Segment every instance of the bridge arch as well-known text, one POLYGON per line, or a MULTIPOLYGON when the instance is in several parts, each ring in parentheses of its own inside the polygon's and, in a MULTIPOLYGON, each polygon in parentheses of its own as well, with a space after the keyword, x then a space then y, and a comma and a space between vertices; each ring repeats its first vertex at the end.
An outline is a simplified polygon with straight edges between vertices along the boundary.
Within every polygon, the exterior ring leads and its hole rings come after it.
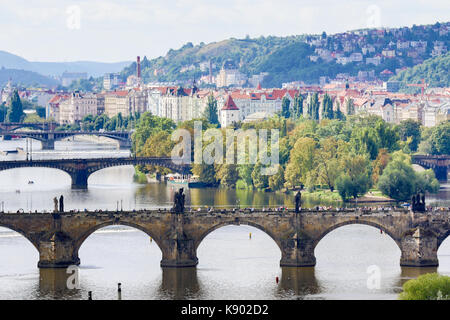
POLYGON ((70 179, 72 178, 71 173, 57 166, 35 165, 37 166, 30 166, 14 167, 10 168, 0 169, 0 173, 5 171, 18 169, 29 168, 40 168, 57 170, 61 172, 64 172, 69 178, 70 179))
POLYGON ((78 255, 79 250, 86 239, 96 231, 105 227, 113 225, 121 225, 130 227, 141 231, 148 235, 155 242, 162 253, 162 249, 161 242, 157 236, 143 226, 133 223, 125 221, 110 220, 100 224, 96 225, 84 232, 81 236, 74 240, 74 252, 78 255))
POLYGON ((259 224, 251 221, 243 220, 239 220, 239 222, 237 222, 233 220, 228 220, 230 221, 224 221, 217 224, 216 224, 201 234, 199 238, 195 240, 195 250, 197 250, 204 238, 214 231, 223 227, 231 225, 247 225, 255 228, 259 230, 260 230, 266 234, 277 244, 278 248, 282 251, 282 247, 281 244, 274 235, 274 234, 259 224))
POLYGON ((449 238, 450 234, 450 229, 448 229, 445 233, 437 237, 437 249, 439 249, 439 248, 442 244, 443 243, 449 238))
POLYGON ((36 249, 39 253, 39 243, 30 238, 27 232, 18 227, 3 223, 0 223, 0 227, 6 228, 10 230, 18 233, 30 242, 36 249))
POLYGON ((314 244, 314 249, 318 244, 326 235, 335 230, 341 227, 348 225, 355 225, 353 224, 365 225, 380 229, 385 233, 390 236, 390 237, 397 245, 400 250, 402 249, 401 243, 401 239, 398 239, 389 229, 382 225, 371 221, 363 220, 359 220, 361 219, 356 220, 352 219, 352 220, 345 221, 343 222, 337 223, 329 227, 322 231, 320 235, 315 239, 314 244))

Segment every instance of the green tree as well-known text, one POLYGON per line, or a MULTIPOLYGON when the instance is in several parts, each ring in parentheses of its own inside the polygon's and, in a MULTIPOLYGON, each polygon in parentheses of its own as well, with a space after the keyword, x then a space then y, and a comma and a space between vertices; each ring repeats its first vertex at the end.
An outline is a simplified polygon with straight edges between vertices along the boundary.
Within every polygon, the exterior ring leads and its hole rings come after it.
POLYGON ((218 116, 217 101, 212 94, 208 98, 207 104, 206 108, 204 112, 204 116, 210 124, 219 124, 218 116))
POLYGON ((340 158, 344 152, 348 150, 347 143, 340 141, 333 137, 329 137, 320 141, 320 147, 316 152, 315 156, 316 160, 316 164, 315 169, 317 173, 318 182, 322 184, 326 184, 332 192, 334 191, 335 185, 336 180, 342 172, 340 158))
POLYGON ((336 100, 336 111, 334 117, 336 119, 340 120, 344 120, 345 118, 344 114, 341 110, 341 107, 339 102, 337 98, 336 100))
POLYGON ((319 101, 318 94, 319 93, 315 92, 312 97, 311 101, 312 115, 312 119, 318 121, 319 119, 319 108, 320 104, 319 101))
POLYGON ((416 188, 415 186, 416 192, 417 192, 422 190, 431 193, 437 193, 439 190, 440 186, 439 182, 435 177, 434 171, 432 169, 428 169, 420 172, 416 172, 416 188))
POLYGON ((285 178, 287 186, 293 187, 306 184, 306 178, 308 172, 313 170, 315 166, 315 153, 317 145, 316 141, 313 139, 308 137, 304 137, 298 139, 295 143, 293 148, 291 151, 288 164, 287 164, 285 172, 285 178))
POLYGON ((368 154, 371 160, 373 160, 377 157, 379 148, 379 143, 378 139, 377 134, 374 128, 370 127, 358 127, 353 130, 351 138, 351 144, 355 152, 361 155, 368 154))
POLYGON ((333 104, 330 96, 326 93, 323 98, 322 103, 322 119, 333 119, 334 115, 333 114, 333 104))
POLYGON ((300 94, 296 94, 294 98, 293 107, 292 114, 293 112, 293 118, 296 119, 301 118, 299 117, 303 116, 303 96, 300 94))
POLYGON ((346 109, 347 115, 354 115, 355 113, 354 103, 352 98, 348 98, 346 101, 346 109))
POLYGON ((25 115, 23 111, 23 106, 17 90, 15 90, 12 95, 7 113, 6 118, 8 122, 20 122, 24 119, 25 115))
POLYGON ((99 131, 100 129, 104 129, 105 125, 108 121, 109 119, 107 115, 106 114, 102 114, 102 115, 97 116, 94 122, 94 130, 99 131))
POLYGON ((420 123, 411 119, 408 119, 401 122, 400 121, 399 127, 399 131, 400 139, 403 141, 407 141, 407 137, 412 137, 412 139, 408 146, 411 151, 413 152, 417 151, 418 146, 420 142, 421 136, 420 127, 420 123))
POLYGON ((290 101, 287 97, 283 97, 282 102, 282 108, 281 115, 285 118, 289 118, 290 116, 290 101))
POLYGON ((7 111, 7 107, 2 103, 1 105, 0 103, 0 123, 5 122, 6 118, 7 111))
POLYGON ((420 276, 416 279, 409 280, 403 284, 403 292, 400 292, 399 299, 404 300, 450 300, 450 277, 437 274, 438 273, 429 273, 420 276))
POLYGON ((431 153, 437 155, 441 155, 450 154, 450 121, 447 121, 440 124, 434 128, 431 134, 430 139, 431 149, 431 153))
MULTIPOLYGON (((156 132, 161 131, 166 131, 171 133, 176 126, 173 120, 167 118, 163 118, 155 116, 148 112, 145 112, 139 119, 137 124, 136 129, 132 136, 133 147, 133 151, 138 155, 139 155, 145 143, 150 136, 156 132)), ((108 121, 105 128, 110 131, 109 124, 110 122, 115 121, 116 117, 114 117, 108 121)))
POLYGON ((193 174, 198 176, 200 181, 210 184, 214 184, 216 183, 215 174, 215 170, 214 165, 202 164, 194 164, 192 170, 193 174))
POLYGON ((282 166, 279 166, 279 168, 276 174, 269 176, 269 182, 268 180, 269 187, 272 191, 276 191, 281 189, 284 185, 284 171, 282 166))
POLYGON ((235 164, 222 164, 218 166, 218 170, 216 170, 216 174, 215 176, 217 181, 220 181, 220 185, 230 188, 234 188, 239 177, 237 168, 235 164))
POLYGON ((252 174, 254 167, 253 165, 246 163, 248 164, 242 164, 238 166, 238 170, 239 176, 245 184, 246 184, 247 188, 252 187, 253 183, 252 182, 252 174))
POLYGON ((401 201, 409 200, 411 196, 415 193, 416 177, 413 169, 411 165, 403 161, 397 160, 392 160, 387 166, 384 170, 378 181, 377 187, 383 194, 387 195, 393 199, 401 201))
POLYGON ((342 172, 340 176, 336 179, 336 186, 343 201, 347 201, 348 199, 352 197, 356 199, 358 196, 363 195, 367 192, 370 186, 370 164, 368 160, 365 156, 361 155, 356 155, 348 154, 342 158, 342 172))
POLYGON ((262 174, 262 167, 263 167, 260 161, 257 161, 251 174, 254 187, 260 189, 264 189, 268 187, 268 176, 262 174))
MULTIPOLYGON (((147 157, 166 157, 170 156, 175 144, 171 139, 169 131, 162 130, 155 133, 148 138, 145 143, 139 155, 147 157)), ((147 165, 145 169, 146 172, 156 172, 160 173, 164 175, 172 171, 168 169, 163 167, 147 165)))

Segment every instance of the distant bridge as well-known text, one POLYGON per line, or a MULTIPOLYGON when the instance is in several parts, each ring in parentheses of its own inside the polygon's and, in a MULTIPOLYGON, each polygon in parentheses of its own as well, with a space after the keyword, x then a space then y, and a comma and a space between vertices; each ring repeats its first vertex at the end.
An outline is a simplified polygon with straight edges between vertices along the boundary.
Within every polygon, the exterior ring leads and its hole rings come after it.
POLYGON ((7 136, 19 136, 25 138, 30 138, 41 141, 43 150, 53 150, 55 141, 59 140, 73 136, 80 135, 90 135, 101 136, 116 140, 118 141, 120 148, 127 148, 127 149, 131 147, 131 132, 125 131, 124 132, 116 131, 101 132, 97 131, 0 131, 0 135, 7 136))
POLYGON ((174 163, 171 157, 124 157, 122 158, 103 158, 81 159, 59 159, 37 160, 0 161, 0 171, 17 168, 30 167, 42 167, 59 169, 69 174, 72 180, 72 188, 81 189, 86 189, 88 185, 88 179, 91 174, 102 169, 115 166, 134 165, 153 165, 167 168, 179 173, 186 174, 190 172, 190 165, 178 164, 174 163))
POLYGON ((413 155, 412 158, 412 163, 419 165, 427 169, 433 169, 435 175, 438 180, 445 181, 448 179, 448 170, 450 167, 450 155, 413 155))
POLYGON ((32 128, 36 130, 47 130, 51 131, 55 130, 58 125, 56 122, 49 122, 27 123, 22 123, 12 122, 6 123, 8 122, 2 122, 4 123, 0 123, 0 131, 13 131, 22 128, 32 128))
POLYGON ((27 213, 0 213, 0 226, 8 228, 21 234, 33 244, 39 252, 39 260, 38 267, 45 268, 66 267, 80 263, 78 252, 84 241, 98 229, 111 225, 125 225, 141 230, 153 239, 162 251, 161 267, 194 267, 198 264, 197 250, 204 238, 216 229, 228 225, 247 225, 255 227, 269 235, 278 246, 281 252, 280 266, 299 267, 310 267, 316 265, 315 249, 318 244, 327 234, 340 227, 351 224, 359 224, 371 226, 381 230, 392 238, 401 251, 400 266, 427 267, 439 265, 437 252, 441 244, 450 234, 450 212, 446 210, 420 213, 402 209, 396 209, 389 211, 366 211, 361 209, 341 211, 331 210, 326 211, 306 210, 296 213, 292 210, 280 211, 270 210, 221 210, 216 208, 214 212, 198 211, 176 213, 165 210, 115 211, 47 213, 43 212, 27 213))

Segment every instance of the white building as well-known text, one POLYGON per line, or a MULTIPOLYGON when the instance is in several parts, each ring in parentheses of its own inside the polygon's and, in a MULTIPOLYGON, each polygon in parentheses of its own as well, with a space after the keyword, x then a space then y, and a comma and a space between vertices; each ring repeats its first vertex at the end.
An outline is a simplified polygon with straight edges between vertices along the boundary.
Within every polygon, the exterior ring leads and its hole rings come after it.
POLYGON ((240 121, 239 109, 234 102, 231 96, 229 94, 223 106, 221 109, 219 113, 219 121, 221 125, 222 128, 224 128, 232 124, 232 123, 236 123, 240 121))
POLYGON ((85 116, 90 115, 97 115, 97 98, 95 94, 91 93, 82 94, 77 91, 71 94, 68 99, 64 100, 59 103, 59 124, 72 124, 81 121, 85 116))

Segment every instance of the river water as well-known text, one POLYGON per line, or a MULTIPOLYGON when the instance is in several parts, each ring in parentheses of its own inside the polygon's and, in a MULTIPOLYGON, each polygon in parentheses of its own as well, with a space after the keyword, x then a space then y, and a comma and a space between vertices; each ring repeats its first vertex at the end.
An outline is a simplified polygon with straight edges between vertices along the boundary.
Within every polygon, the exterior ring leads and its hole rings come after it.
MULTIPOLYGON (((65 270, 37 269, 38 252, 24 237, 6 228, 0 228, 0 299, 87 299, 87 291, 93 291, 93 299, 117 299, 117 283, 122 283, 122 299, 396 299, 404 282, 428 271, 450 275, 450 240, 444 241, 438 252, 440 266, 436 268, 404 268, 399 266, 400 250, 392 239, 375 228, 363 225, 348 225, 335 230, 323 238, 316 248, 317 265, 313 268, 280 268, 279 263, 281 256, 279 249, 270 237, 261 231, 250 226, 225 226, 211 233, 202 242, 197 253, 199 260, 198 268, 176 269, 160 269, 161 251, 142 231, 122 226, 113 226, 100 229, 89 237, 80 248, 80 285, 78 289, 67 289, 66 283, 68 275, 65 270), (373 266, 381 273, 380 287, 370 286, 373 266)), ((0 200, 7 211, 51 210, 54 196, 64 195, 66 209, 122 209, 170 207, 174 188, 163 184, 140 185, 133 182, 134 169, 130 166, 103 169, 89 177, 89 190, 72 190, 70 178, 66 173, 54 169, 26 168, 0 171, 0 200)), ((216 189, 187 189, 187 205, 234 205, 239 202, 243 206, 293 205, 291 197, 282 194, 216 189)), ((56 157, 94 157, 127 156, 130 152, 116 149, 114 145, 76 142, 57 142, 55 151, 41 151, 39 142, 33 142, 33 159, 56 157)), ((428 197, 429 203, 450 206, 450 184, 445 184, 438 195, 428 197)), ((25 148, 24 140, 0 142, 0 150, 11 150, 19 146, 25 148)), ((0 156, 0 160, 23 159, 23 155, 0 156)))

